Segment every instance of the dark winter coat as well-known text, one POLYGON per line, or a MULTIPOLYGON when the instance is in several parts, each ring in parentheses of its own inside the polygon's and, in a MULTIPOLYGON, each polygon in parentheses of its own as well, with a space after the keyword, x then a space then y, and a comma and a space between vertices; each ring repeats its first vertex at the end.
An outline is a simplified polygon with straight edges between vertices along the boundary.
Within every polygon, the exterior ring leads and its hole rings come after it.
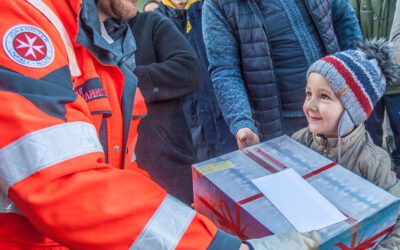
POLYGON ((155 12, 140 13, 129 22, 137 44, 136 59, 137 66, 135 72, 139 80, 138 85, 146 101, 149 115, 143 119, 138 129, 138 142, 136 148, 136 154, 139 165, 147 171, 153 179, 173 195, 187 203, 192 201, 191 165, 194 161, 195 157, 189 129, 186 123, 181 107, 182 97, 200 88, 201 82, 200 65, 192 48, 170 20, 155 12))

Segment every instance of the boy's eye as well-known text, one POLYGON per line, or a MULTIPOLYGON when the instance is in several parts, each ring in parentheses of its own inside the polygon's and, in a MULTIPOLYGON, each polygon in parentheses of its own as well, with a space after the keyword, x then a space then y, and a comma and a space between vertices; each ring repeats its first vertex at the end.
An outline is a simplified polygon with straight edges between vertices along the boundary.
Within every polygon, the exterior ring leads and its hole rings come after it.
POLYGON ((311 95, 312 95, 310 91, 306 91, 306 95, 307 97, 311 97, 311 95))
POLYGON ((325 99, 323 100, 327 99, 331 99, 328 95, 324 94, 321 94, 321 99, 325 99))

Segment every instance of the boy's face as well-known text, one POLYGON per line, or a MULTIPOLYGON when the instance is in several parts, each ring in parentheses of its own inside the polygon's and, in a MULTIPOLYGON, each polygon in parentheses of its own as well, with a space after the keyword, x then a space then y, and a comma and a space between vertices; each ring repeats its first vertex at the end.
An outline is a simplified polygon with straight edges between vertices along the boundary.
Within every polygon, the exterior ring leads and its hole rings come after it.
POLYGON ((309 126, 310 132, 317 134, 322 134, 329 137, 337 137, 338 122, 344 110, 344 108, 340 100, 338 99, 326 80, 323 76, 317 73, 311 73, 308 78, 306 90, 306 98, 303 106, 303 110, 306 116, 309 126))

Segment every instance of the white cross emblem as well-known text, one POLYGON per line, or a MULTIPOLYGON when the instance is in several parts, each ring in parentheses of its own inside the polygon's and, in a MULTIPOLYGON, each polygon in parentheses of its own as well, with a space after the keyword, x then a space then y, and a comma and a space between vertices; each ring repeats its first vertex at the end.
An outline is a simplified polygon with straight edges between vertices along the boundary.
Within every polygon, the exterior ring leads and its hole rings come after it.
POLYGON ((54 49, 50 39, 48 35, 41 29, 37 27, 30 25, 17 25, 8 30, 5 35, 3 39, 3 46, 8 56, 15 62, 21 65, 34 68, 42 68, 47 66, 53 61, 54 57, 54 49))

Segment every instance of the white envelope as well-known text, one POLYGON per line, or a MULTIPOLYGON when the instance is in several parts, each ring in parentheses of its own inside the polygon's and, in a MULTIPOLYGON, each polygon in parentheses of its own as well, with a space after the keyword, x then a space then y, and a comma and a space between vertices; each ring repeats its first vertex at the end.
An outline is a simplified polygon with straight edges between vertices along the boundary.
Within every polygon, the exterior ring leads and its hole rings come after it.
POLYGON ((253 180, 253 182, 267 198, 284 216, 299 232, 306 232, 314 230, 318 230, 345 220, 347 219, 343 214, 305 180, 295 171, 292 169, 288 169, 283 171, 253 180))

